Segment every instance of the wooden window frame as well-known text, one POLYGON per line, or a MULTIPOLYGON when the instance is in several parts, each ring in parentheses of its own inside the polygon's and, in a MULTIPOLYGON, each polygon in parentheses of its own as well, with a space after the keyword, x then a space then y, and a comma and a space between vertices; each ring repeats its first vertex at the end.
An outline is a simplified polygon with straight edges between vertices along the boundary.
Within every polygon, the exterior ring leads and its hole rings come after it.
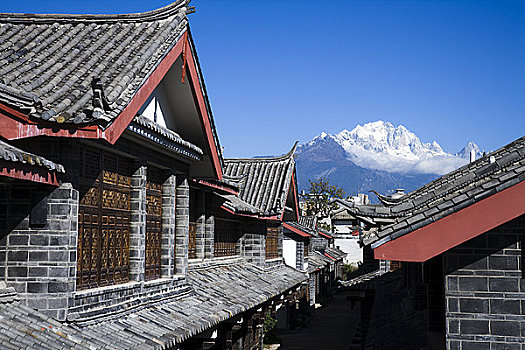
POLYGON ((162 231, 162 189, 163 177, 162 170, 148 165, 147 171, 146 192, 146 226, 145 249, 145 263, 144 278, 146 281, 161 278, 161 253, 162 231))
POLYGON ((219 257, 234 256, 239 255, 237 244, 238 240, 240 237, 240 223, 236 221, 221 219, 216 217, 215 221, 214 244, 214 257, 219 257))
POLYGON ((129 245, 131 221, 131 186, 132 160, 101 150, 82 147, 80 153, 79 185, 83 196, 79 201, 78 218, 77 263, 77 290, 100 287, 129 282, 129 245))
POLYGON ((265 237, 265 259, 268 260, 275 259, 279 258, 279 227, 267 227, 267 233, 265 237))

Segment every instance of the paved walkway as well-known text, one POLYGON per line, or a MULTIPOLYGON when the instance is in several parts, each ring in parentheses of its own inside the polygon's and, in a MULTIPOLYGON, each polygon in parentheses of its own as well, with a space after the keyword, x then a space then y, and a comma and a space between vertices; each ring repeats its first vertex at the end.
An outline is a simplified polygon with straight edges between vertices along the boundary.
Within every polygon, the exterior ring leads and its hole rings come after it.
POLYGON ((348 350, 350 344, 359 320, 359 305, 357 302, 352 311, 350 302, 346 300, 346 296, 337 294, 330 303, 325 307, 314 310, 312 317, 307 326, 299 330, 291 330, 278 333, 282 341, 279 350, 306 350, 310 349, 323 350, 348 350))

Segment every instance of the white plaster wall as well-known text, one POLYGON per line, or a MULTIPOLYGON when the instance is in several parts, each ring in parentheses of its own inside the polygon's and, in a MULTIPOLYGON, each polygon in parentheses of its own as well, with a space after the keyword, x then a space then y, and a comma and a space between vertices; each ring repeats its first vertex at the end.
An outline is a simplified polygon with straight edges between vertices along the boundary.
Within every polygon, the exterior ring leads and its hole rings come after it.
POLYGON ((283 239, 283 256, 285 264, 294 268, 296 268, 296 253, 297 245, 296 241, 295 241, 291 239, 283 239))
POLYGON ((351 229, 353 222, 349 220, 333 220, 335 231, 338 234, 351 233, 352 231, 351 229))
POLYGON ((335 243, 333 244, 348 255, 343 259, 345 264, 356 263, 363 261, 363 249, 359 246, 357 238, 335 238, 335 243))

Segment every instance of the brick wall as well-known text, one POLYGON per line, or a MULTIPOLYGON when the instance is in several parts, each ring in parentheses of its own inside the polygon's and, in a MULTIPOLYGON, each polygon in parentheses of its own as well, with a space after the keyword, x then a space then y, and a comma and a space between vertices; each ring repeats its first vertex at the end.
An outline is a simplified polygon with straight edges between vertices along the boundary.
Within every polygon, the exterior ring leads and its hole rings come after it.
POLYGON ((31 196, 38 190, 32 185, 18 183, 11 186, 11 195, 7 209, 10 214, 20 219, 14 228, 8 227, 9 232, 3 232, 2 236, 0 253, 3 261, 2 268, 5 273, 5 280, 8 286, 14 287, 22 301, 30 307, 40 310, 60 320, 65 320, 66 312, 75 288, 76 268, 78 197, 78 193, 70 183, 64 183, 58 188, 51 190, 47 196, 47 223, 37 227, 30 225, 31 196))
POLYGON ((445 282, 447 337, 447 349, 525 349, 525 281, 523 277, 523 245, 525 234, 525 216, 521 216, 484 234, 466 242, 444 254, 445 282))

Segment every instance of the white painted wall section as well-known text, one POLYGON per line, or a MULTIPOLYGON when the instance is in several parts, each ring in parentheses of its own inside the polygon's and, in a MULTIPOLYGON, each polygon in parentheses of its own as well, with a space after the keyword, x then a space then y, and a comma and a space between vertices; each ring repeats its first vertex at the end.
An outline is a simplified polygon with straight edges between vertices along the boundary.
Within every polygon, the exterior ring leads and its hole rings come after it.
POLYGON ((283 242, 283 256, 285 264, 294 268, 296 268, 296 259, 297 245, 296 241, 295 241, 291 239, 284 239, 283 242))
POLYGON ((362 262, 363 260, 363 249, 359 246, 357 238, 335 238, 334 245, 347 254, 343 261, 346 264, 362 262))

